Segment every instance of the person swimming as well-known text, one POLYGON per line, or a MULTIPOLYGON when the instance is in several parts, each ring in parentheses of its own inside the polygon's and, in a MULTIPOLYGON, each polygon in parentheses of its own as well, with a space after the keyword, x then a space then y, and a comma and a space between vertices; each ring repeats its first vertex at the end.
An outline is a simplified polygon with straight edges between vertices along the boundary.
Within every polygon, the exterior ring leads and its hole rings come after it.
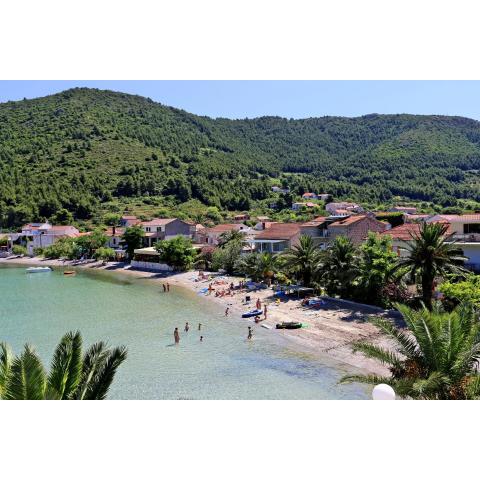
POLYGON ((184 331, 187 332, 189 331, 189 324, 187 321, 185 325, 184 331))
POLYGON ((179 344, 180 338, 178 330, 178 327, 176 327, 174 331, 174 339, 176 344, 179 344))
POLYGON ((203 342, 203 336, 200 336, 200 342, 203 342))

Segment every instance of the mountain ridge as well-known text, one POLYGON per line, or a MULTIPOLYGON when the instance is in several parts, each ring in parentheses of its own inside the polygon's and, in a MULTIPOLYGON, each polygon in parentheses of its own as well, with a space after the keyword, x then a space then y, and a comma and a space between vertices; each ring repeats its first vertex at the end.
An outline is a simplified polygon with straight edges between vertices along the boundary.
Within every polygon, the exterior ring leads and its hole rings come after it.
POLYGON ((272 116, 243 119, 210 118, 165 105, 144 97, 107 90, 75 88, 49 96, 0 104, 0 226, 7 228, 38 217, 49 217, 65 207, 79 220, 93 218, 101 206, 113 201, 121 205, 135 198, 151 201, 156 198, 171 204, 186 202, 193 199, 221 210, 246 210, 268 204, 272 184, 287 184, 297 193, 307 190, 327 191, 338 198, 348 198, 372 204, 385 204, 400 198, 414 202, 426 202, 437 207, 451 207, 463 202, 480 202, 480 187, 472 171, 480 169, 480 121, 458 116, 397 114, 370 114, 357 117, 326 116, 295 119, 272 116))

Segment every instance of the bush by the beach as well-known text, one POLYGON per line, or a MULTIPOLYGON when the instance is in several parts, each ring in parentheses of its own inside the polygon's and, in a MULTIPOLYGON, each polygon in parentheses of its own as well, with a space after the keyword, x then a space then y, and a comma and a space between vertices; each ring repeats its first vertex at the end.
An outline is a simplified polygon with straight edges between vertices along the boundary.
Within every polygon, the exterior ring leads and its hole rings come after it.
POLYGON ((99 247, 94 253, 94 258, 97 260, 109 261, 115 259, 115 253, 114 249, 106 247, 99 247))
POLYGON ((192 246, 192 241, 189 239, 182 236, 178 236, 172 239, 160 241, 156 243, 155 248, 160 254, 160 260, 173 267, 177 270, 186 270, 192 267, 196 257, 195 249, 192 246))
POLYGON ((13 254, 18 255, 27 255, 27 248, 23 246, 19 245, 14 245, 12 249, 13 254))

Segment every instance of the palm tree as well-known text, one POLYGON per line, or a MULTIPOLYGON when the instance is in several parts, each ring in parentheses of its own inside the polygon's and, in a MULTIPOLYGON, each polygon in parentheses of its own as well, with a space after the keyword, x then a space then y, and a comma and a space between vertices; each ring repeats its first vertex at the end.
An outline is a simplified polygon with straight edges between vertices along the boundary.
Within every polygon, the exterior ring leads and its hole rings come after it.
POLYGON ((103 341, 92 345, 82 357, 82 338, 79 332, 68 332, 61 340, 55 350, 48 375, 39 357, 30 345, 26 345, 22 354, 14 358, 6 343, 0 343, 0 399, 27 400, 53 399, 62 400, 100 400, 105 399, 117 369, 127 356, 127 350, 124 346, 109 349, 103 341))
POLYGON ((310 236, 302 235, 300 237, 299 244, 294 246, 281 254, 286 268, 296 273, 301 278, 305 286, 310 286, 314 272, 318 269, 321 257, 321 252, 319 248, 315 246, 311 237, 310 236))
POLYGON ((279 262, 278 255, 274 255, 268 252, 264 252, 260 253, 254 253, 242 256, 236 264, 235 269, 250 277, 254 281, 266 279, 270 281, 271 279, 278 270, 279 266, 279 262))
POLYGON ((354 375, 346 376, 341 379, 342 383, 358 382, 372 384, 385 383, 391 385, 400 396, 418 399, 471 399, 480 397, 480 376, 477 370, 480 358, 480 324, 471 305, 463 303, 450 313, 442 312, 436 307, 432 312, 424 306, 418 311, 403 305, 396 305, 404 319, 410 332, 398 328, 391 322, 385 319, 377 318, 372 322, 393 341, 396 350, 388 350, 366 342, 358 342, 353 345, 353 349, 389 367, 391 375, 385 378, 373 375, 354 375))
POLYGON ((408 252, 407 256, 399 259, 396 269, 406 269, 413 279, 418 274, 421 280, 421 284, 423 301, 427 308, 431 308, 435 277, 450 274, 462 274, 467 271, 463 266, 466 259, 461 249, 450 239, 445 236, 449 225, 437 223, 423 223, 418 234, 412 235, 412 242, 404 249, 408 252))
POLYGON ((330 294, 338 294, 342 297, 348 296, 351 285, 355 277, 357 270, 357 257, 355 247, 349 238, 338 235, 323 254, 318 269, 316 273, 330 294))
POLYGON ((258 260, 258 269, 262 279, 266 279, 270 283, 274 275, 278 271, 279 265, 278 256, 273 254, 269 252, 264 252, 259 255, 258 260))

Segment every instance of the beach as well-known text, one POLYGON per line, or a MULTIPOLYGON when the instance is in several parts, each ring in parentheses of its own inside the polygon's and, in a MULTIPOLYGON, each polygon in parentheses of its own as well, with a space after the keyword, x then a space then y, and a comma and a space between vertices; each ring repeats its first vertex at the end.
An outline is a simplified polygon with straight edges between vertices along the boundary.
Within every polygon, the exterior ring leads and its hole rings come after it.
MULTIPOLYGON (((214 294, 215 290, 210 294, 203 293, 211 281, 199 278, 199 271, 191 271, 164 275, 154 272, 149 272, 131 269, 129 265, 112 262, 105 264, 94 262, 79 264, 75 262, 24 257, 0 259, 0 265, 49 266, 65 268, 75 267, 83 269, 104 270, 145 280, 159 284, 168 282, 171 288, 182 288, 197 293, 200 298, 218 305, 219 312, 224 312, 229 307, 229 318, 237 318, 256 329, 266 326, 272 335, 278 335, 290 343, 291 348, 324 358, 330 362, 350 366, 356 373, 361 372, 387 376, 388 370, 376 361, 365 358, 362 354, 352 353, 352 344, 363 339, 386 348, 391 348, 389 340, 379 333, 378 329, 367 321, 373 316, 380 316, 394 319, 399 318, 390 312, 369 306, 327 298, 324 305, 317 309, 308 308, 301 305, 301 300, 294 298, 278 303, 274 301, 272 288, 250 292, 234 290, 231 295, 221 297, 214 294), (254 308, 258 298, 261 302, 263 307, 266 303, 268 311, 267 318, 256 325, 252 319, 242 319, 241 314, 254 308), (286 321, 301 322, 305 328, 293 330, 277 330, 274 325, 286 321), (251 298, 250 304, 245 304, 245 299, 248 294, 251 298)), ((212 288, 226 290, 230 282, 237 286, 243 278, 222 276, 218 281, 213 278, 212 288)))

